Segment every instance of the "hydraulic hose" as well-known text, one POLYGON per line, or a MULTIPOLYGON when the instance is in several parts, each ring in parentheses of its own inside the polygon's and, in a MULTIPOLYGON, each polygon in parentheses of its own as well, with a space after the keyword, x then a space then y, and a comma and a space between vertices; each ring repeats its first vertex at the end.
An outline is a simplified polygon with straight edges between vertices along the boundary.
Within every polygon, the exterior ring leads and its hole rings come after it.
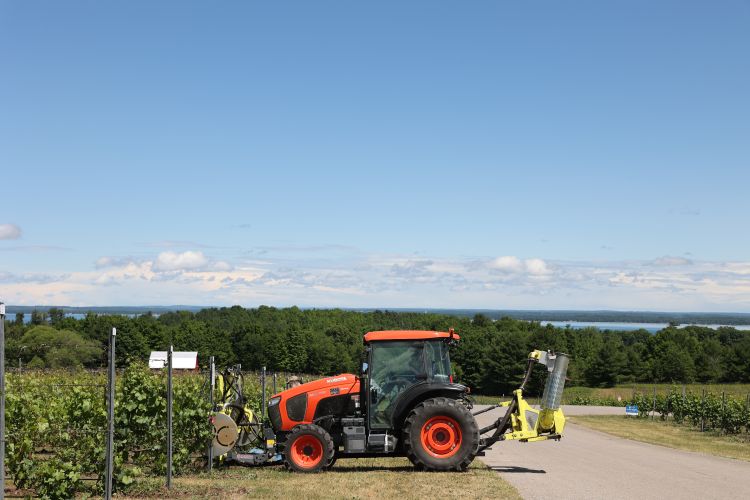
MULTIPOLYGON (((506 430, 512 414, 517 410, 517 400, 514 398, 509 406, 507 411, 502 419, 480 430, 480 435, 490 430, 495 429, 495 432, 486 440, 486 444, 480 447, 480 451, 486 448, 498 440, 505 431, 506 430)), ((531 376, 536 359, 530 358, 527 363, 526 373, 519 387, 519 389, 523 391, 531 376)))
POLYGON ((525 390, 525 387, 529 380, 533 370, 534 364, 536 363, 536 359, 530 358, 527 362, 527 367, 525 375, 519 387, 520 390, 525 390))

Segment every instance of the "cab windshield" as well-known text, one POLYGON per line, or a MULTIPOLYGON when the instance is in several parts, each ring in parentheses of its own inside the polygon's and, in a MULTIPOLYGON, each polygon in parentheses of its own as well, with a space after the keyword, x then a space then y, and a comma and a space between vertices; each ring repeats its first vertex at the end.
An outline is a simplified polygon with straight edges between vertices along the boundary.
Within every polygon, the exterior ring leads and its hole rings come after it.
POLYGON ((420 341, 390 341, 372 342, 371 347, 370 380, 370 424, 372 428, 389 428, 394 404, 399 395, 414 384, 424 381, 443 383, 449 383, 451 371, 447 344, 441 340, 420 341))

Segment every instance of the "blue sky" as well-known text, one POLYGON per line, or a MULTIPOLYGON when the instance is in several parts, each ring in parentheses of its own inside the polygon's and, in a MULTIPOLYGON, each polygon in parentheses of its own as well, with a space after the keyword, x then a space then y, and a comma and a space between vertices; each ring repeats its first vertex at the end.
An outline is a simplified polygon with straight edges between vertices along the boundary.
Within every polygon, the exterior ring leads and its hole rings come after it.
POLYGON ((319 306, 530 308, 750 311, 750 197, 746 196, 750 182, 750 4, 746 2, 329 2, 39 2, 4 2, 0 8, 0 162, 0 298, 10 304, 259 304, 319 306))

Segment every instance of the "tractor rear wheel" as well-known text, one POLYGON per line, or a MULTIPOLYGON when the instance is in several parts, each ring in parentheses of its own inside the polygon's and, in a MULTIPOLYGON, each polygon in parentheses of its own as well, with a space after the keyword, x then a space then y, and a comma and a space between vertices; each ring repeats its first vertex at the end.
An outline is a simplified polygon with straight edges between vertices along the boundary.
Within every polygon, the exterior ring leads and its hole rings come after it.
POLYGON ((431 471, 465 470, 473 460, 478 450, 479 442, 479 430, 474 417, 465 405, 453 399, 442 397, 437 397, 425 401, 419 404, 411 411, 404 424, 404 448, 409 459, 417 468, 431 471))
POLYGON ((312 424, 304 424, 296 426, 286 438, 283 452, 284 462, 288 469, 299 472, 318 472, 327 468, 334 458, 334 443, 328 432, 320 426, 312 424))

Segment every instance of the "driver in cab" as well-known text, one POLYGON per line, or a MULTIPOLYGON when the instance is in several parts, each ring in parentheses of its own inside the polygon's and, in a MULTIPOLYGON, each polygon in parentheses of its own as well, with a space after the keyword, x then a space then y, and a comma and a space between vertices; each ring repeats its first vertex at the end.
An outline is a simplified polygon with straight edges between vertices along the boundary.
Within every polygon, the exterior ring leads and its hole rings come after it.
POLYGON ((376 349, 376 357, 380 358, 374 364, 371 380, 371 386, 373 390, 373 411, 372 422, 379 424, 388 424, 393 404, 400 393, 416 382, 422 365, 422 349, 416 349, 412 347, 392 347, 376 349))

